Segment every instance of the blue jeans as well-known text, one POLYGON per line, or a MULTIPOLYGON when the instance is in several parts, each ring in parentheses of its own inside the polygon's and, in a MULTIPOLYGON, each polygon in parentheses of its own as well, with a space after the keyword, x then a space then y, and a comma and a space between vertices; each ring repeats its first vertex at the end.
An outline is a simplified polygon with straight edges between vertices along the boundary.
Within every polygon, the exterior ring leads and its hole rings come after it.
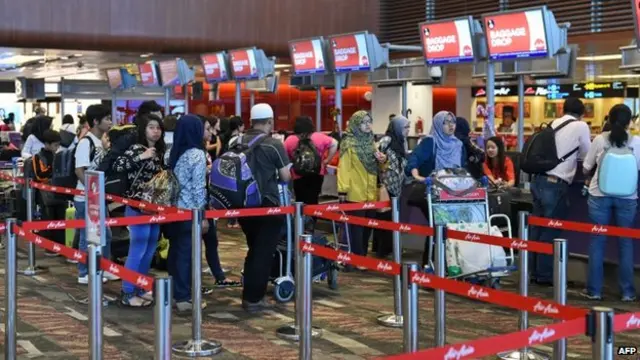
MULTIPOLYGON (((605 196, 601 197, 589 196, 588 203, 590 220, 595 224, 600 225, 613 225, 611 219, 613 213, 616 226, 632 228, 634 222, 637 206, 637 200, 633 199, 625 199, 605 196)), ((589 294, 598 296, 602 296, 603 276, 603 265, 606 236, 602 235, 592 235, 589 248, 588 276, 587 287, 589 294)), ((618 282, 620 291, 623 297, 635 297, 634 276, 633 241, 629 238, 618 238, 619 267, 618 270, 618 282)))
MULTIPOLYGON (((559 180, 555 182, 551 179, 544 176, 535 176, 531 186, 531 190, 533 197, 533 215, 553 219, 564 220, 569 209, 568 198, 568 193, 569 185, 559 180)), ((549 283, 553 282, 553 256, 551 255, 530 253, 531 276, 533 280, 540 282, 549 283)), ((532 227, 529 239, 547 243, 553 243, 553 240, 561 235, 562 230, 539 227, 532 227)))
MULTIPOLYGON (((110 249, 112 233, 108 226, 106 229, 106 245, 102 249, 102 257, 106 259, 110 259, 110 249)), ((85 220, 85 202, 74 201, 75 213, 75 219, 85 220)), ((78 230, 79 234, 79 250, 87 253, 88 246, 86 230, 85 228, 78 230)), ((79 262, 77 265, 78 267, 78 276, 81 277, 88 275, 88 270, 87 265, 79 262)))
POLYGON ((191 301, 191 290, 192 246, 192 234, 191 221, 185 222, 176 222, 169 227, 166 235, 169 241, 169 246, 167 264, 169 274, 173 279, 174 291, 173 295, 176 302, 191 301))
POLYGON ((205 254, 206 260, 212 274, 217 281, 224 281, 226 277, 221 266, 219 254, 218 249, 218 241, 216 225, 216 221, 209 219, 209 229, 207 233, 203 236, 205 245, 205 254))
MULTIPOLYGON (((126 268, 147 276, 158 243, 160 232, 160 224, 144 224, 129 226, 130 240, 128 255, 125 264, 126 268)), ((131 282, 123 282, 122 287, 123 292, 129 294, 134 292, 136 287, 131 282)), ((143 215, 142 213, 128 206, 125 209, 125 217, 133 217, 143 215)))

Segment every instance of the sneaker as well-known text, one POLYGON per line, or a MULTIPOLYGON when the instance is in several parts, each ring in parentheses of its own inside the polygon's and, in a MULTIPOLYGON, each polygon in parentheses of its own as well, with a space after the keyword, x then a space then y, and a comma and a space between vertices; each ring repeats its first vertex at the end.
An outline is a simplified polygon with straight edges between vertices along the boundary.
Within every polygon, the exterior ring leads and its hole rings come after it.
MULTIPOLYGON (((86 276, 78 277, 78 284, 84 285, 88 285, 88 275, 84 275, 86 276)), ((105 277, 104 277, 102 279, 104 284, 105 283, 108 281, 105 277)))
POLYGON ((215 283, 215 287, 218 288, 224 288, 241 287, 242 285, 242 283, 238 281, 234 281, 225 279, 223 280, 217 280, 215 283))
POLYGON ((133 293, 122 293, 120 301, 122 306, 129 307, 136 307, 140 308, 152 306, 154 301, 150 301, 142 298, 133 293))
MULTIPOLYGON (((193 304, 191 300, 188 301, 176 302, 175 306, 178 312, 185 312, 192 311, 193 309, 193 304)), ((201 301, 201 309, 205 309, 207 305, 205 301, 201 301)))
POLYGON ((117 281, 121 278, 111 273, 107 272, 103 272, 103 278, 107 280, 108 281, 117 281))
POLYGON ((136 296, 144 300, 149 301, 154 301, 153 292, 151 291, 146 291, 142 289, 138 289, 136 292, 136 296))
POLYGON ((635 302, 637 299, 635 295, 630 295, 632 296, 627 295, 626 296, 622 296, 621 301, 624 302, 635 302))
POLYGON ((55 257, 59 256, 59 254, 55 252, 47 250, 45 250, 44 255, 48 257, 55 257))
POLYGON ((242 308, 249 313, 253 313, 252 314, 270 310, 273 308, 273 305, 266 300, 267 299, 262 299, 261 301, 254 303, 249 302, 245 300, 242 301, 242 308))
POLYGON ((595 295, 589 292, 589 291, 585 289, 579 294, 583 297, 590 300, 598 301, 602 300, 602 296, 600 295, 595 295))
POLYGON ((202 270, 203 275, 204 274, 212 274, 211 269, 208 267, 202 270))
POLYGON ((208 295, 213 293, 213 289, 205 287, 201 287, 201 294, 204 295, 208 295))

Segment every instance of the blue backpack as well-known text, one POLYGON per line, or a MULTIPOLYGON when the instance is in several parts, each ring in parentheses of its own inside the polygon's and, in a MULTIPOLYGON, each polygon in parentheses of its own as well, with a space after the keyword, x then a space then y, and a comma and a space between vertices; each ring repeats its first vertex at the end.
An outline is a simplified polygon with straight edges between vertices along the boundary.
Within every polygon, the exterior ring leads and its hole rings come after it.
POLYGON ((252 172, 255 168, 254 163, 254 158, 252 152, 260 143, 266 139, 266 134, 260 134, 247 143, 240 139, 237 144, 230 147, 229 151, 220 156, 213 162, 209 180, 210 202, 211 206, 215 209, 237 209, 249 207, 259 207, 262 203, 262 198, 258 184, 252 172))
POLYGON ((615 147, 607 147, 600 159, 598 167, 598 186, 600 191, 606 196, 621 197, 627 197, 636 193, 638 185, 638 170, 637 161, 633 149, 625 146, 621 148, 615 147))

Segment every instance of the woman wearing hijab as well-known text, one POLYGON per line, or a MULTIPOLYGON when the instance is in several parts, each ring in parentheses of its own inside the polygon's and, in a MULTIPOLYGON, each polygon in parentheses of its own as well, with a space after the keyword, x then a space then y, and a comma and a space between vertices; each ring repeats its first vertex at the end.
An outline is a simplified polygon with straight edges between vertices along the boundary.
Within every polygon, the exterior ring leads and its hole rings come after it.
POLYGON ((51 128, 53 118, 43 115, 35 118, 32 123, 31 132, 28 136, 24 145, 22 149, 21 156, 25 159, 30 157, 38 153, 44 146, 43 136, 46 130, 52 129, 51 128))
MULTIPOLYGON (((175 175, 180 187, 177 207, 183 209, 204 209, 207 203, 207 191, 206 184, 207 162, 203 141, 204 137, 204 125, 198 116, 188 114, 181 117, 176 126, 174 140, 169 159, 169 167, 175 175)), ((191 221, 177 223, 169 229, 167 236, 170 243, 167 262, 169 274, 174 278, 174 299, 179 312, 191 311, 193 306, 191 296, 191 257, 192 239, 191 221)), ((208 222, 202 221, 203 235, 208 232, 208 222)), ((204 302, 195 306, 205 306, 204 302)))
POLYGON ((470 137, 470 126, 467 120, 461 117, 457 117, 456 122, 455 135, 462 143, 467 156, 466 159, 466 169, 474 178, 479 179, 484 175, 483 170, 483 164, 485 159, 485 155, 484 151, 473 143, 470 137))
MULTIPOLYGON (((347 131, 345 132, 340 145, 340 158, 337 176, 338 191, 341 200, 345 200, 349 202, 359 202, 376 201, 378 197, 377 177, 379 162, 385 162, 387 156, 376 150, 372 126, 372 119, 368 112, 360 110, 354 113, 350 119, 347 131)), ((358 226, 350 226, 351 251, 358 255, 367 255, 369 240, 371 233, 371 228, 365 228, 358 226)), ((354 212, 354 216, 359 216, 371 218, 375 217, 375 210, 363 210, 354 212)))
POLYGON ((381 184, 384 186, 390 197, 399 197, 404 181, 404 170, 407 164, 407 159, 408 147, 406 139, 410 128, 409 121, 406 117, 397 115, 392 118, 386 131, 385 136, 378 142, 378 149, 386 156, 387 160, 381 172, 381 184))

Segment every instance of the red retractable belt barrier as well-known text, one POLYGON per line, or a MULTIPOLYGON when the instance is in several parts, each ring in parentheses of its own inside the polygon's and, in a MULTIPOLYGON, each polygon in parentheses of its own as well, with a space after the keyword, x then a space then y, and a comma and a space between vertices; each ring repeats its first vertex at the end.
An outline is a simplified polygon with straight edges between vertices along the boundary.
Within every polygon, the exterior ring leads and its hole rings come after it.
POLYGON ((409 233, 427 236, 433 236, 434 233, 432 228, 426 226, 409 224, 397 223, 389 221, 373 219, 342 214, 329 211, 313 210, 306 207, 303 210, 305 215, 341 222, 378 229, 393 231, 399 231, 405 233, 409 233))
POLYGON ((246 217, 269 216, 292 214, 295 212, 295 208, 292 206, 284 206, 282 207, 256 208, 241 209, 223 210, 210 210, 205 212, 205 218, 209 219, 228 218, 246 217))
POLYGON ((380 359, 389 360, 413 360, 418 359, 441 360, 450 360, 477 359, 484 356, 493 355, 500 352, 538 345, 552 342, 560 339, 584 334, 586 329, 586 322, 584 318, 580 318, 565 322, 544 326, 535 327, 523 331, 485 338, 460 344, 454 344, 406 354, 385 357, 380 359))
POLYGON ((387 208, 391 206, 391 201, 379 201, 377 202, 351 203, 337 203, 314 205, 306 205, 305 208, 313 211, 317 210, 325 212, 326 211, 336 212, 337 211, 345 211, 343 212, 352 211, 365 210, 382 209, 387 208))
POLYGON ((25 182, 23 178, 15 178, 10 175, 2 173, 0 173, 0 179, 11 181, 20 184, 24 184, 24 182, 25 182))
POLYGON ((614 332, 621 332, 640 329, 640 312, 636 312, 634 313, 630 313, 622 314, 614 316, 614 332))
MULTIPOLYGON (((106 226, 111 227, 115 227, 146 224, 160 224, 165 223, 187 221, 191 220, 192 216, 191 212, 183 212, 179 213, 175 213, 137 216, 133 217, 111 218, 106 219, 106 226)), ((22 228, 28 231, 43 230, 76 229, 80 229, 85 227, 85 220, 67 220, 63 221, 57 220, 51 221, 42 221, 22 222, 22 228)))
MULTIPOLYGON (((16 234, 28 241, 33 243, 37 246, 52 252, 58 253, 66 258, 75 260, 86 264, 87 260, 87 253, 56 243, 50 240, 32 233, 23 229, 15 224, 13 229, 16 234)), ((109 272, 119 277, 124 281, 130 282, 147 291, 152 291, 154 279, 149 276, 140 274, 134 271, 127 269, 123 266, 106 259, 102 258, 100 264, 100 268, 104 271, 109 272)))
POLYGON ((474 242, 500 246, 520 250, 526 250, 532 252, 553 255, 553 246, 550 244, 513 238, 506 238, 483 234, 469 233, 450 229, 446 229, 447 238, 465 241, 474 242))
POLYGON ((573 231, 598 235, 604 235, 640 239, 640 230, 628 228, 613 226, 596 225, 588 223, 551 219, 534 216, 529 216, 528 221, 529 225, 573 231))
MULTIPOLYGON (((514 293, 484 287, 450 279, 442 278, 430 274, 419 272, 413 272, 409 275, 411 281, 423 287, 438 289, 461 296, 518 310, 526 311, 536 314, 560 320, 571 320, 579 317, 583 317, 587 314, 587 310, 579 309, 533 297, 524 297, 514 293)), ((393 262, 378 260, 354 254, 315 244, 300 243, 302 251, 321 257, 356 266, 360 266, 368 269, 390 275, 400 275, 400 265, 393 262)))

